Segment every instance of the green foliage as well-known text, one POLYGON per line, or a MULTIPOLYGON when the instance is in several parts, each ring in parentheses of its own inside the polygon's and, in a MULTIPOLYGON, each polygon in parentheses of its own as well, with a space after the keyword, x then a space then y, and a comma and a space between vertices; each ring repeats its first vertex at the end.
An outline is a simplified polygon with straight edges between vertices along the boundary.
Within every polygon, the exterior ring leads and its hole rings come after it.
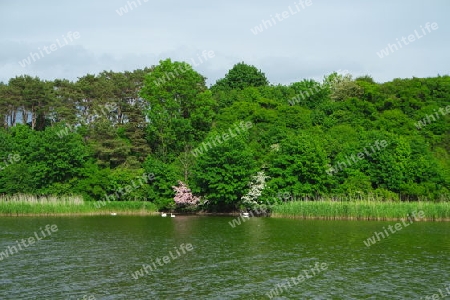
POLYGON ((250 178, 255 172, 255 163, 253 159, 253 154, 242 137, 235 137, 227 141, 212 148, 197 158, 197 163, 194 169, 194 184, 193 191, 206 198, 211 209, 222 211, 229 211, 237 208, 240 200, 247 190, 247 185, 250 178))
POLYGON ((330 86, 331 93, 330 96, 333 101, 343 101, 349 98, 360 98, 364 93, 363 89, 356 82, 352 80, 351 76, 344 76, 340 78, 339 77, 334 79, 330 86))
POLYGON ((105 71, 97 75, 88 74, 73 82, 62 80, 46 81, 26 75, 13 78, 6 84, 0 84, 0 116, 3 122, 0 132, 0 194, 9 195, 23 193, 38 195, 81 195, 86 200, 99 200, 126 188, 145 172, 155 174, 155 180, 129 191, 118 199, 123 201, 145 200, 161 209, 170 209, 174 207, 172 186, 181 180, 189 185, 196 196, 208 201, 204 208, 216 211, 230 211, 238 208, 243 195, 247 193, 251 176, 262 170, 270 177, 258 201, 269 204, 278 193, 318 195, 343 194, 353 197, 369 193, 384 201, 446 201, 450 192, 450 103, 450 77, 397 79, 379 84, 368 75, 354 79, 349 75, 329 74, 322 82, 306 79, 287 85, 269 85, 264 72, 244 63, 238 63, 221 79, 209 89, 205 86, 205 78, 188 64, 167 59, 152 67, 128 72, 105 71), (242 121, 254 124, 247 132, 205 150, 201 156, 193 157, 192 151, 222 134, 242 121), (384 139, 388 147, 371 152, 370 147, 384 139), (349 157, 364 153, 367 147, 371 153, 349 164, 349 157), (347 164, 335 174, 329 174, 329 168, 343 162, 347 164), (7 161, 14 154, 21 159, 12 163, 7 161))
POLYGON ((259 70, 254 66, 248 65, 243 62, 233 65, 233 68, 228 71, 224 78, 218 80, 211 88, 212 92, 225 91, 236 90, 240 90, 244 89, 248 87, 262 87, 268 85, 268 81, 264 73, 260 70, 259 70))
POLYGON ((290 136, 279 145, 279 150, 273 153, 273 157, 269 164, 270 164, 268 175, 271 179, 268 184, 268 188, 274 192, 288 192, 292 194, 317 194, 326 193, 330 186, 331 181, 326 172, 327 165, 329 164, 329 160, 325 151, 322 146, 320 141, 316 135, 310 134, 302 134, 298 136, 290 136))
POLYGON ((314 108, 318 106, 328 98, 330 93, 329 86, 321 84, 313 80, 302 80, 304 81, 294 83, 290 85, 290 89, 295 93, 289 99, 289 104, 293 106, 299 105, 310 108, 314 108))
POLYGON ((10 148, 11 151, 20 155, 20 162, 10 165, 6 171, 0 173, 0 182, 4 180, 4 192, 9 194, 19 192, 26 192, 42 194, 48 194, 49 188, 53 186, 50 190, 54 192, 58 190, 54 184, 69 184, 72 180, 80 175, 85 165, 85 160, 89 154, 87 149, 83 143, 81 137, 77 134, 71 133, 61 138, 56 134, 61 128, 49 127, 42 131, 32 131, 28 126, 17 126, 11 129, 10 148))
POLYGON ((156 204, 159 209, 174 208, 175 204, 173 198, 175 194, 171 186, 177 185, 177 171, 175 167, 169 164, 165 163, 158 159, 152 156, 148 156, 146 160, 143 165, 143 167, 146 173, 153 173, 155 177, 155 180, 151 182, 148 188, 148 198, 156 204))
POLYGON ((109 172, 110 174, 110 169, 100 169, 98 165, 92 162, 87 162, 84 169, 82 169, 79 178, 76 183, 74 189, 75 194, 79 194, 83 196, 86 200, 99 200, 105 196, 108 191, 112 190, 112 185, 108 178, 109 172))
POLYGON ((204 77, 192 69, 189 64, 180 62, 173 62, 169 59, 162 61, 146 76, 144 84, 140 94, 149 104, 147 115, 149 121, 148 128, 148 135, 151 148, 166 162, 172 162, 184 149, 185 145, 190 145, 201 140, 206 135, 210 128, 214 114, 215 103, 210 92, 206 89, 204 77))

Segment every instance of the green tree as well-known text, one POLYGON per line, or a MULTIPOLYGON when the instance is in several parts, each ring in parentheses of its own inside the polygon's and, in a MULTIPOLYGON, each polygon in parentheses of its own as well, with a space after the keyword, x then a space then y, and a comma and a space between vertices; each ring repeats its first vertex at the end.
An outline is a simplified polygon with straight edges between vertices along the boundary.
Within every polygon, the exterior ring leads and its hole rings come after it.
POLYGON ((175 204, 173 199, 175 194, 172 188, 172 186, 176 185, 179 178, 177 176, 178 170, 172 165, 164 162, 150 155, 149 155, 143 165, 143 167, 146 173, 153 173, 155 180, 149 185, 148 190, 148 198, 152 201, 161 209, 173 209, 175 204))
POLYGON ((89 145, 93 152, 93 156, 97 159, 98 164, 103 167, 114 168, 119 166, 125 163, 131 152, 131 145, 124 137, 120 135, 121 130, 113 126, 111 122, 100 118, 89 125, 88 133, 86 135, 89 145))
POLYGON ((8 167, 9 171, 0 173, 9 192, 28 192, 37 194, 41 193, 44 194, 59 193, 62 188, 69 192, 73 182, 77 179, 85 165, 85 161, 88 156, 88 150, 82 141, 81 136, 75 133, 71 133, 61 138, 56 134, 60 128, 56 127, 49 127, 42 131, 34 131, 26 125, 18 125, 10 130, 11 136, 8 152, 20 155, 20 161, 8 167), (62 184, 70 184, 63 188, 62 184))
POLYGON ((192 69, 189 64, 180 62, 173 62, 169 59, 162 61, 146 76, 144 86, 141 91, 141 96, 150 103, 147 115, 149 123, 148 128, 149 140, 151 148, 165 161, 172 161, 184 150, 186 145, 190 145, 201 140, 208 133, 212 120, 212 114, 215 104, 209 91, 207 91, 204 77, 192 69))
POLYGON ((264 73, 260 70, 259 70, 254 66, 245 64, 244 61, 233 66, 233 68, 228 71, 224 78, 218 80, 211 88, 213 92, 234 90, 235 89, 241 90, 248 87, 254 87, 267 86, 269 83, 264 73))
POLYGON ((10 89, 9 94, 12 100, 15 101, 16 105, 21 111, 21 117, 23 125, 29 123, 32 129, 43 130, 47 125, 46 119, 50 112, 51 108, 54 104, 55 98, 52 82, 41 81, 38 77, 32 77, 28 75, 20 76, 10 79, 9 84, 10 89))
POLYGON ((208 204, 210 209, 218 211, 228 211, 235 210, 239 204, 240 200, 247 190, 247 185, 252 175, 256 172, 255 167, 256 167, 252 152, 249 149, 244 139, 239 137, 235 137, 230 140, 222 143, 212 148, 197 158, 197 162, 193 172, 193 179, 195 184, 194 193, 201 195, 203 198, 208 200, 208 204))
POLYGON ((272 159, 269 166, 269 170, 267 175, 271 178, 268 184, 268 191, 275 192, 287 192, 293 195, 306 194, 313 195, 326 193, 330 191, 333 179, 326 172, 329 165, 329 160, 325 151, 322 146, 321 139, 316 135, 303 133, 299 135, 291 135, 280 143, 278 151, 274 151, 272 159))

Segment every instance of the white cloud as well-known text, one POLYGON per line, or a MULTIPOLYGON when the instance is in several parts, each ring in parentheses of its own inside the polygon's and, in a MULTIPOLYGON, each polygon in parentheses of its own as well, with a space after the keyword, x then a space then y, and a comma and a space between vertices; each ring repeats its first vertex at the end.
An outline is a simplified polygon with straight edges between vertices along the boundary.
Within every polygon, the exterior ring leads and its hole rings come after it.
POLYGON ((9 29, 3 31, 0 40, 0 82, 25 73, 47 79, 62 77, 73 80, 88 73, 96 73, 106 70, 123 71, 157 64, 160 59, 170 57, 174 60, 188 60, 204 50, 213 50, 216 54, 214 58, 194 68, 208 78, 208 84, 220 78, 236 63, 242 61, 255 65, 265 73, 271 82, 285 84, 307 78, 320 78, 334 70, 347 69, 356 74, 370 74, 378 81, 386 81, 398 77, 448 75, 450 45, 448 40, 450 23, 446 15, 449 7, 445 0, 413 0, 407 3, 386 0, 376 1, 352 1, 312 0, 312 5, 257 35, 252 34, 250 29, 269 17, 294 5, 294 1, 275 2, 267 0, 212 2, 203 0, 183 1, 178 0, 141 2, 142 4, 123 16, 118 16, 115 10, 127 4, 126 0, 100 1, 77 0, 73 2, 47 1, 43 4, 30 0, 0 3, 0 27, 9 29), (377 57, 376 52, 403 35, 410 33, 427 22, 438 22, 439 28, 433 34, 416 42, 384 59, 377 57), (72 44, 48 55, 26 68, 22 68, 17 62, 42 45, 48 45, 69 31, 78 31, 81 37, 72 44))

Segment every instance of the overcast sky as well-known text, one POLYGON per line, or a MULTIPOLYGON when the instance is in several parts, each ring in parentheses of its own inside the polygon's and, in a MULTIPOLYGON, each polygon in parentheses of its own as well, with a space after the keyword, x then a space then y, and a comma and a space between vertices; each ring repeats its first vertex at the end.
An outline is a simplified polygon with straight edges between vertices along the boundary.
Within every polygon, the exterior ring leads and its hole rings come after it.
POLYGON ((382 0, 301 0, 277 0, 240 0, 216 1, 194 0, 187 1, 171 0, 116 0, 102 1, 82 0, 70 1, 0 0, 0 81, 6 82, 12 77, 27 74, 45 79, 65 78, 74 80, 87 74, 96 74, 104 70, 125 71, 158 64, 159 60, 167 58, 197 64, 194 68, 207 78, 207 83, 211 84, 223 77, 234 64, 243 61, 262 70, 272 84, 287 84, 307 78, 321 80, 325 74, 340 70, 347 70, 355 76, 369 74, 379 83, 398 78, 425 77, 449 74, 450 62, 450 0, 412 0, 404 1, 382 0), (214 51, 214 56, 201 63, 198 58, 205 51, 214 51), (382 48, 389 53, 380 58, 382 48), (256 35, 255 26, 263 26, 256 35))

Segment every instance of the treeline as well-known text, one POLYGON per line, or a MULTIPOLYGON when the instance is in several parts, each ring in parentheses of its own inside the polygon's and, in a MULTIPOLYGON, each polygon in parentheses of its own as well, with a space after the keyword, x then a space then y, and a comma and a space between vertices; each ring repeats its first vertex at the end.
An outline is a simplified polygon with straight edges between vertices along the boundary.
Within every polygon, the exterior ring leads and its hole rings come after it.
POLYGON ((208 88, 204 77, 183 62, 173 62, 168 59, 151 68, 121 73, 109 72, 81 77, 75 82, 64 80, 45 81, 28 76, 15 77, 0 86, 0 114, 4 123, 0 133, 0 194, 80 195, 89 200, 104 200, 143 174, 154 174, 154 181, 122 194, 119 200, 145 200, 154 202, 161 208, 174 207, 174 188, 180 180, 186 183, 196 196, 201 196, 203 209, 226 211, 239 207, 274 202, 276 195, 332 195, 341 194, 359 196, 374 194, 385 200, 419 200, 438 201, 448 197, 450 185, 450 122, 450 77, 399 79, 380 84, 365 76, 354 79, 348 74, 330 74, 321 81, 305 80, 287 85, 271 85, 262 71, 243 63, 236 64, 224 77, 208 88))

